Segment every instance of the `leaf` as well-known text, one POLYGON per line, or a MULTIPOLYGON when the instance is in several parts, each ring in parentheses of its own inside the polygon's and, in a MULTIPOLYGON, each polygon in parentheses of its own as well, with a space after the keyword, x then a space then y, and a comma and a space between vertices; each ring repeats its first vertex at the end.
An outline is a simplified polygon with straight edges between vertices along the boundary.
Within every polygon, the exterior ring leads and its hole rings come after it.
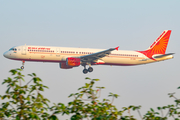
POLYGON ((35 106, 33 106, 32 111, 35 112, 36 112, 36 110, 35 106))
POLYGON ((24 78, 21 77, 21 80, 25 81, 24 78))
POLYGON ((159 115, 159 113, 157 112, 154 113, 159 115))
POLYGON ((43 95, 39 93, 38 94, 38 98, 39 96, 42 100, 43 99, 43 95))
POLYGON ((29 95, 26 99, 26 100, 30 101, 30 97, 29 95))
POLYGON ((18 113, 16 116, 16 120, 20 120, 18 113))
POLYGON ((53 115, 49 117, 49 120, 58 120, 58 118, 54 115, 53 115))
POLYGON ((58 114, 62 111, 56 111, 52 114, 58 114))
POLYGON ((6 111, 5 114, 8 118, 11 116, 11 113, 6 111))
POLYGON ((39 108, 43 107, 43 104, 41 103, 37 103, 37 108, 41 109, 39 108))
POLYGON ((44 90, 41 86, 39 89, 40 91, 44 91, 44 90))
POLYGON ((21 72, 17 72, 17 73, 20 77, 22 75, 21 72))
POLYGON ((78 95, 80 93, 76 93, 73 95, 78 95))
POLYGON ((114 93, 114 97, 117 98, 119 97, 119 95, 115 94, 114 93))
POLYGON ((7 95, 8 94, 11 87, 9 87, 6 91, 7 95))
POLYGON ((151 108, 149 109, 153 112, 155 111, 151 108))
POLYGON ((37 83, 37 78, 35 76, 33 79, 34 83, 37 83))
POLYGON ((45 86, 42 87, 49 89, 49 87, 45 86))
POLYGON ((83 89, 81 88, 83 87, 79 88, 77 89, 79 90, 83 89))
POLYGON ((94 81, 99 81, 101 79, 91 79, 94 81))
POLYGON ((37 114, 34 114, 34 118, 37 120, 39 120, 39 118, 37 114))
POLYGON ((8 96, 5 95, 1 97, 2 100, 6 98, 8 96))
POLYGON ((85 83, 87 89, 89 86, 89 84, 87 83, 85 83))
POLYGON ((164 106, 163 105, 162 109, 166 109, 168 107, 164 106))
POLYGON ((17 95, 15 94, 11 97, 14 99, 18 98, 17 97, 17 95))
POLYGON ((135 106, 131 105, 128 107, 130 109, 131 108, 135 106))
POLYGON ((101 89, 105 89, 105 87, 95 87, 101 89))
POLYGON ((29 74, 27 75, 33 77, 33 75, 31 74, 29 74))
POLYGON ((92 80, 88 77, 84 78, 87 80, 87 79, 90 80, 92 80))
POLYGON ((74 102, 69 102, 68 104, 70 107, 73 103, 74 102))
POLYGON ((19 92, 19 94, 26 94, 26 92, 25 91, 21 89, 19 92))
POLYGON ((12 73, 12 75, 15 75, 17 72, 17 70, 13 69, 12 70, 8 71, 12 73))
POLYGON ((34 118, 34 114, 32 113, 30 113, 29 116, 30 118, 34 118))
POLYGON ((31 74, 34 76, 36 76, 36 74, 34 73, 31 74))

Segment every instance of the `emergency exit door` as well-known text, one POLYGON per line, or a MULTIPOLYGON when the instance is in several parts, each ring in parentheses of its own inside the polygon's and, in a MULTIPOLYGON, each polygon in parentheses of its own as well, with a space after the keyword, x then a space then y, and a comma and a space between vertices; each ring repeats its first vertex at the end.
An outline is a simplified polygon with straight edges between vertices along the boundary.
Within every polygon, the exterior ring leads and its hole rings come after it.
POLYGON ((23 47, 22 45, 21 51, 22 55, 26 55, 26 45, 24 45, 23 47))
POLYGON ((60 57, 60 48, 56 48, 56 56, 59 57, 60 57))

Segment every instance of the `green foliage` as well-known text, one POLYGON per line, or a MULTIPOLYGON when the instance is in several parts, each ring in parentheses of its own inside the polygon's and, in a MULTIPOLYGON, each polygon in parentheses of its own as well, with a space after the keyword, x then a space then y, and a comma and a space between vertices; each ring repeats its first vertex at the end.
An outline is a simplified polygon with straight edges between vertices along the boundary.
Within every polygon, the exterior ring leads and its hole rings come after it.
MULTIPOLYGON (((74 114, 71 116, 71 120, 77 120, 85 118, 90 118, 93 120, 104 120, 117 119, 121 114, 121 112, 117 110, 117 108, 110 102, 109 101, 111 100, 105 99, 101 102, 97 99, 100 97, 101 91, 105 87, 96 87, 95 89, 93 88, 96 81, 99 81, 99 79, 95 79, 85 78, 86 80, 90 80, 90 82, 85 84, 84 86, 78 89, 79 91, 79 92, 74 94, 70 94, 69 97, 74 97, 74 99, 73 101, 68 103, 68 107, 67 107, 69 115, 70 114, 74 114), (88 101, 89 102, 84 102, 84 101, 88 101)), ((118 95, 116 94, 110 93, 110 95, 109 96, 113 98, 113 99, 118 97, 118 95)))
POLYGON ((35 73, 29 74, 27 75, 32 77, 32 78, 27 84, 23 85, 22 84, 22 82, 26 81, 24 79, 24 75, 21 74, 21 69, 14 69, 9 71, 12 73, 13 78, 8 77, 2 84, 6 84, 7 85, 7 89, 5 93, 5 95, 1 95, 0 98, 3 100, 9 101, 7 102, 1 103, 0 112, 0 118, 13 118, 18 120, 23 119, 53 119, 57 117, 54 115, 50 115, 48 112, 48 110, 50 110, 48 103, 51 102, 41 94, 42 90, 43 92, 45 88, 49 88, 48 87, 43 85, 42 82, 42 80, 38 77, 37 77, 35 73), (32 83, 32 84, 29 83, 33 82, 32 83))
MULTIPOLYGON (((160 107, 157 107, 157 110, 152 108, 148 111, 142 116, 140 112, 141 106, 137 106, 131 105, 127 107, 122 107, 122 110, 119 110, 113 105, 114 99, 119 97, 119 95, 110 92, 108 96, 112 98, 111 100, 107 99, 102 99, 102 101, 99 100, 101 93, 102 89, 105 89, 105 87, 94 87, 95 82, 99 82, 99 79, 92 79, 87 77, 86 80, 90 81, 78 89, 79 92, 70 94, 69 97, 74 97, 73 101, 70 101, 66 106, 62 103, 58 103, 53 105, 54 106, 49 106, 50 101, 41 94, 44 90, 48 88, 48 87, 42 84, 42 80, 34 73, 27 75, 33 78, 25 84, 21 84, 25 82, 24 77, 21 73, 21 69, 14 69, 9 71, 12 74, 13 78, 9 77, 3 81, 2 85, 7 85, 7 90, 5 91, 5 95, 0 95, 0 99, 7 101, 0 104, 0 120, 4 118, 10 118, 18 120, 24 119, 41 120, 41 119, 46 120, 58 120, 57 115, 70 115, 72 120, 80 120, 84 119, 99 120, 137 120, 132 114, 133 110, 134 111, 138 112, 139 116, 142 120, 167 120, 169 119, 180 120, 180 99, 176 98, 174 93, 168 93, 169 97, 175 99, 175 105, 168 105, 160 107), (168 112, 165 115, 164 112, 168 112)), ((176 88, 180 90, 180 87, 176 88)))

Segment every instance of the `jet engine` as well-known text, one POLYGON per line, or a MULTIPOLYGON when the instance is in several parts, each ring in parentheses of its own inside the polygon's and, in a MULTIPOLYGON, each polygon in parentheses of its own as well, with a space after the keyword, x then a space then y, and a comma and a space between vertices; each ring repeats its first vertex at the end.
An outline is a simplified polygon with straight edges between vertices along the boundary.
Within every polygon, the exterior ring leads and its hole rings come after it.
POLYGON ((61 63, 59 63, 59 67, 62 69, 70 69, 74 67, 67 66, 65 62, 61 63))
POLYGON ((66 65, 70 67, 76 67, 80 65, 80 58, 78 58, 68 57, 66 60, 66 65))

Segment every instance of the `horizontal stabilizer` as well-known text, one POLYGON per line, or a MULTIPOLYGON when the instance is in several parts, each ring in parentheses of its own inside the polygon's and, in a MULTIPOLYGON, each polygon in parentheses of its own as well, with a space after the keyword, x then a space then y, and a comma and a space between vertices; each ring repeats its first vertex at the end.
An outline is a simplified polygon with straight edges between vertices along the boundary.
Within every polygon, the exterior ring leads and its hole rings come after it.
POLYGON ((175 54, 176 53, 169 53, 167 54, 159 55, 152 57, 152 58, 142 59, 138 61, 144 61, 151 60, 153 58, 154 59, 162 58, 168 56, 175 54))
POLYGON ((153 57, 154 58, 161 58, 169 55, 173 55, 175 53, 167 53, 169 54, 165 54, 153 57))

